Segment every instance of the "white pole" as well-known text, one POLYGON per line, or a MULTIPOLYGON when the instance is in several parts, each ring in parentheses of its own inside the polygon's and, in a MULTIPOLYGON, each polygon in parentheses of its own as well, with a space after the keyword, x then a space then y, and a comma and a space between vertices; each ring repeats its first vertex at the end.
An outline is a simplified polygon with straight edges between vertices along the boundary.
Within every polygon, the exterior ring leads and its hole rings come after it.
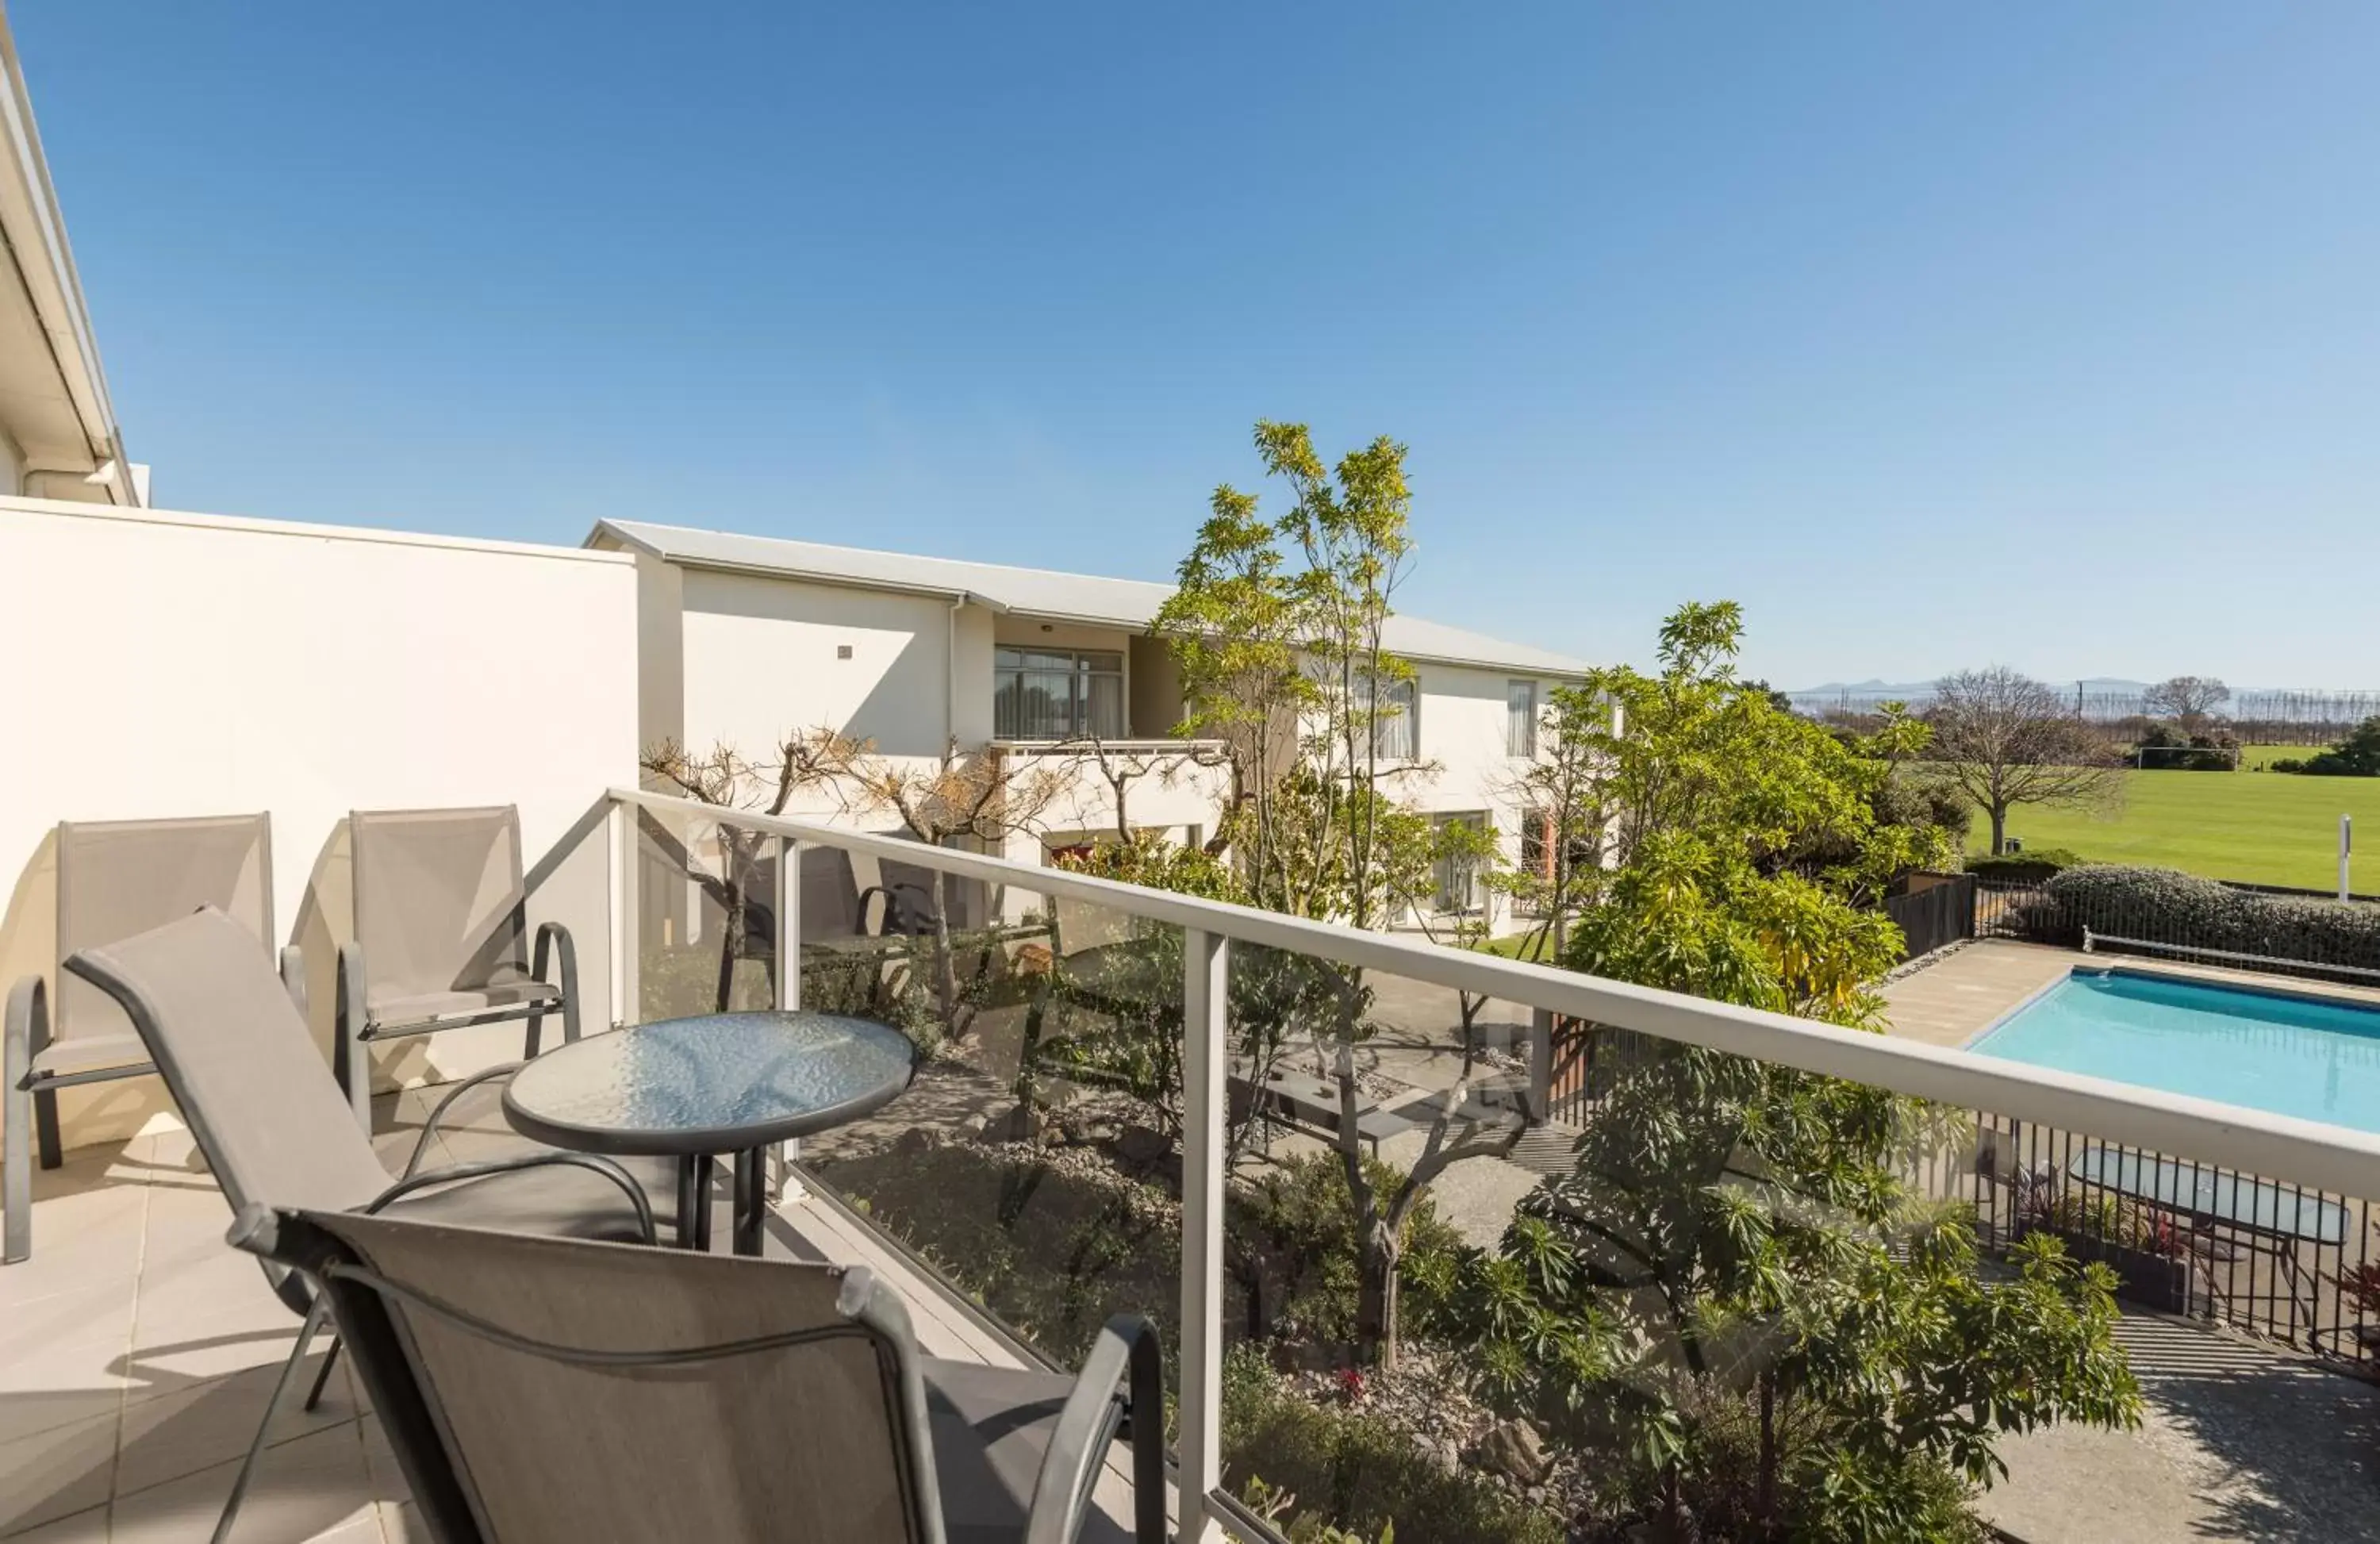
POLYGON ((1219 1544, 1222 1530, 1208 1498, 1221 1483, 1220 1437, 1222 1354, 1221 1333, 1227 1039, 1228 950, 1224 937, 1194 928, 1184 930, 1184 1174, 1177 1538, 1184 1544, 1219 1544))
POLYGON ((2342 814, 2339 821, 2338 886, 2338 900, 2347 902, 2350 895, 2350 875, 2351 853, 2351 815, 2342 814))

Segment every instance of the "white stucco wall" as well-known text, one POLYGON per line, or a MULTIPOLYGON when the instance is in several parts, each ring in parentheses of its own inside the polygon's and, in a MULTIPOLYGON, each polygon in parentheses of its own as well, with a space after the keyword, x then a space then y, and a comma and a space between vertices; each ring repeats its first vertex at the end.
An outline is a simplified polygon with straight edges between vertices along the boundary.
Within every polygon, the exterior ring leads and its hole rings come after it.
MULTIPOLYGON (((636 569, 619 554, 0 498, 0 870, 13 881, 0 939, 0 982, 50 967, 55 927, 51 829, 61 820, 93 821, 267 810, 272 816, 278 941, 306 943, 318 1031, 326 1040, 331 958, 347 918, 345 815, 352 808, 517 804, 532 882, 531 917, 562 916, 577 937, 589 1021, 609 1022, 608 885, 601 827, 553 852, 609 785, 634 783, 638 707, 636 569)), ((165 1105, 153 1078, 67 1091, 61 1099, 70 1142, 120 1136, 165 1105)), ((383 1071, 407 1076, 457 1070, 519 1046, 517 1027, 434 1036, 384 1054, 383 1071)))
MULTIPOLYGON (((759 756, 791 732, 824 724, 874 743, 882 754, 897 756, 937 756, 945 743, 952 612, 944 601, 834 585, 692 569, 683 574, 684 734, 686 743, 698 751, 722 740, 759 756)), ((990 694, 989 649, 984 648, 980 683, 961 680, 961 703, 990 694)))

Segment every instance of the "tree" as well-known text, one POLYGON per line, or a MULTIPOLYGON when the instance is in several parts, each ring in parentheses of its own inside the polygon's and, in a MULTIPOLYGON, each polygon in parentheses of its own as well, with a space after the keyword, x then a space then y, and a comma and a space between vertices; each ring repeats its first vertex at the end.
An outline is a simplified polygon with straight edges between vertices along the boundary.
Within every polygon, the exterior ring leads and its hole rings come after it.
MULTIPOLYGON (((1233 747, 1234 801, 1220 831, 1254 905, 1366 930, 1390 926, 1410 910, 1415 874, 1436 851, 1427 820, 1399 802, 1396 789, 1430 772, 1427 763, 1386 749, 1418 675, 1386 646, 1385 628, 1412 553, 1404 447, 1383 436, 1325 466, 1305 425, 1259 421, 1253 438, 1266 472, 1287 485, 1292 503, 1276 522, 1261 518, 1257 497, 1222 485, 1151 631, 1166 638, 1184 681, 1185 735, 1216 735, 1233 747)), ((1338 1079, 1342 1117, 1336 1143, 1358 1221, 1360 1283, 1357 1339, 1361 1356, 1395 1356, 1395 1273, 1402 1222, 1446 1165, 1479 1152, 1509 1149, 1511 1137, 1447 1139, 1468 1087, 1449 1097, 1433 1124, 1423 1161, 1384 1195, 1365 1164, 1356 1120, 1362 1088, 1354 1048, 1370 1031, 1361 972, 1327 970, 1333 991, 1315 991, 1308 972, 1282 966, 1275 999, 1305 1027, 1337 1041, 1326 1074, 1338 1079)), ((1292 1025, 1258 1013, 1248 1020, 1259 1067, 1288 1038, 1292 1025)))
MULTIPOLYGON (((698 757, 673 737, 648 748, 639 758, 640 769, 648 779, 686 797, 726 810, 746 809, 771 816, 782 815, 795 794, 816 781, 795 741, 781 742, 774 761, 755 764, 735 747, 722 741, 698 757)), ((722 913, 715 1011, 730 1011, 735 968, 747 945, 750 895, 761 878, 759 864, 761 836, 723 818, 717 827, 722 864, 715 874, 683 856, 682 867, 722 913)), ((771 969, 786 968, 787 962, 776 961, 771 949, 771 969)))
POLYGON ((1538 724, 1536 756, 1513 781, 1512 794, 1536 823, 1540 862, 1503 871, 1502 888, 1536 919, 1524 935, 1520 957, 1532 960, 1551 954, 1600 873, 1614 816, 1608 792, 1610 745, 1615 741, 1614 703, 1587 687, 1555 687, 1538 724))
MULTIPOLYGON (((1904 1178, 1956 1128, 1946 1113, 1873 1088, 1681 1045, 1643 1042, 1578 1142, 1573 1169, 1533 1192, 1496 1253, 1463 1256, 1421 1283, 1425 1310, 1438 1326, 1477 1340, 1482 1392, 1576 1443, 1618 1448, 1670 1537, 1933 1537, 1946 1467, 1974 1480, 1991 1475, 1993 1436, 2052 1418, 2129 1421, 2138 1397, 2110 1337, 2112 1277, 2098 1266, 2078 1273, 2045 1247, 2022 1257, 2016 1282, 1985 1282, 1964 1221, 1920 1204, 1904 1178)), ((1900 958, 1899 930, 1862 899, 1910 856, 1911 833, 1876 819, 1875 795, 1925 736, 1914 723, 1849 742, 1790 714, 1732 675, 1742 614, 1723 603, 1682 607, 1662 629, 1658 675, 1606 671, 1597 687, 1625 709, 1629 732, 1603 748, 1621 835, 1566 943, 1564 964, 1595 974, 1855 1027, 1871 1027, 1878 1006, 1871 983, 1900 958)))
POLYGON ((1931 755, 1990 821, 1992 854, 2004 851, 2008 810, 2026 803, 2070 808, 2107 804, 2120 796, 2122 784, 2118 765, 2097 736, 2067 711, 2061 697, 2048 686, 2003 665, 1955 673, 1939 680, 1926 720, 1933 731, 1931 755))
POLYGON ((2380 776, 2380 714, 2368 717, 2331 748, 2304 760, 2285 760, 2273 762, 2273 770, 2323 775, 2380 776))
POLYGON ((2175 719, 2186 732, 2196 734, 2231 697, 2230 689, 2219 678, 2179 675, 2147 688, 2142 702, 2147 713, 2175 719))
MULTIPOLYGON (((833 789, 848 811, 892 814, 914 840, 934 847, 967 840, 997 854, 1012 834, 1037 831, 1048 810, 1066 793, 1070 782, 1060 771, 1036 759, 1014 758, 996 748, 963 752, 953 737, 936 759, 895 758, 878 753, 873 744, 823 725, 786 741, 783 752, 787 765, 800 764, 806 782, 833 789)), ((959 994, 951 924, 953 899, 949 873, 937 869, 932 923, 936 995, 946 1027, 956 1035, 959 994)))

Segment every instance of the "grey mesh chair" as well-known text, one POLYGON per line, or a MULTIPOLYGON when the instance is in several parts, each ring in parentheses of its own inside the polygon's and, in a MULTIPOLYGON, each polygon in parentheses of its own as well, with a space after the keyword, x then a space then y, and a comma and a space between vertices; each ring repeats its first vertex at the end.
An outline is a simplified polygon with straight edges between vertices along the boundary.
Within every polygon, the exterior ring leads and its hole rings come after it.
POLYGON ((1078 1378, 938 1362, 918 1355, 902 1303, 860 1269, 516 1236, 393 1219, 249 1209, 234 1222, 231 1242, 321 1283, 431 1537, 443 1544, 561 1544, 601 1538, 1038 1544, 1124 1537, 1092 1499, 1111 1441, 1129 1432, 1138 1544, 1161 1544, 1167 1535, 1160 1367, 1154 1327, 1130 1315, 1109 1321, 1078 1378))
MULTIPOLYGON (((261 814, 100 823, 61 822, 55 836, 56 960, 62 962, 79 949, 134 935, 211 904, 237 920, 260 959, 270 959, 274 929, 269 817, 261 814)), ((37 1137, 40 1164, 53 1170, 63 1162, 56 1091, 65 1088, 144 1076, 152 1072, 147 1052, 121 1011, 102 992, 62 974, 27 977, 14 985, 7 999, 0 1085, 6 1100, 0 1120, 5 1126, 5 1241, 0 1260, 21 1261, 30 1251, 31 1149, 37 1137)), ((284 981, 303 996, 296 950, 283 950, 284 981)))
POLYGON ((565 1041, 578 1039, 580 1025, 575 948, 567 929, 549 920, 535 930, 535 961, 528 959, 520 833, 516 808, 353 812, 350 816, 354 940, 339 951, 334 1067, 358 1122, 370 1128, 370 1043, 492 1022, 527 1018, 524 1055, 537 1054, 544 1015, 561 1012, 565 1041))
MULTIPOLYGON (((240 925, 212 906, 131 939, 79 951, 64 963, 66 971, 112 998, 129 1020, 234 1209, 264 1204, 373 1213, 387 1209, 494 1228, 652 1243, 661 1225, 647 1192, 674 1195, 674 1169, 665 1161, 636 1164, 540 1148, 507 1158, 423 1170, 421 1163, 449 1109, 461 1095, 514 1069, 498 1067, 455 1086, 431 1112, 401 1178, 393 1181, 330 1077, 303 1018, 240 925)), ((270 1270, 276 1294, 304 1322, 225 1509, 216 1538, 228 1534, 265 1431, 330 1309, 304 1279, 270 1270)), ((331 1372, 328 1357, 306 1404, 312 1407, 331 1372)))

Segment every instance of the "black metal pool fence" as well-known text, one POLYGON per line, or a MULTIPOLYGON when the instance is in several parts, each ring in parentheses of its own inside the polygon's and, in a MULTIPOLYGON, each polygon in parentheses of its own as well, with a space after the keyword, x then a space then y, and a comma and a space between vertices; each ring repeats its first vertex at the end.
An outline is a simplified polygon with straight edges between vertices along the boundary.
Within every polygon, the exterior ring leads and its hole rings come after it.
MULTIPOLYGON (((1998 1258, 2031 1233, 2052 1234, 2072 1258, 2106 1264, 2117 1276, 2119 1298, 2133 1307, 2211 1320, 2321 1356, 2365 1376, 2380 1376, 2380 1252, 2374 1249, 2374 1216, 2368 1202, 1994 1114, 1945 1112, 1911 1148, 1904 1177, 1916 1198, 1971 1208, 1980 1246, 1998 1258)), ((1597 1118, 1618 1086, 1638 1069, 1677 1052, 1676 1047, 1624 1030, 1562 1020, 1556 1024, 1552 1114, 1559 1123, 1584 1127, 1597 1118)), ((2241 1034, 2272 1033, 2243 1023, 2241 1034)), ((2276 1055, 2289 1052, 2276 1034, 2276 1055)))

